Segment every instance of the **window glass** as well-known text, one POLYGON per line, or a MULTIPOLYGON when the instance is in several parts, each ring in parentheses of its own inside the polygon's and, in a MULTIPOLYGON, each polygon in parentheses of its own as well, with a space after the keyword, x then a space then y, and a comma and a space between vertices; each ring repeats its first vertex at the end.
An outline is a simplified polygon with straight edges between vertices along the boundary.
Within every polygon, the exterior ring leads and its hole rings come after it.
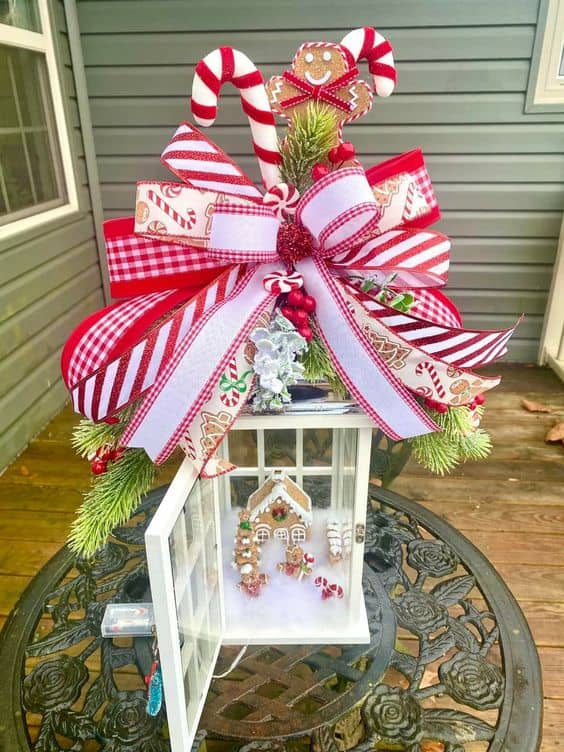
POLYGON ((41 32, 41 27, 36 0, 0 0, 0 23, 36 32, 41 32))
POLYGON ((264 431, 265 455, 265 464, 269 467, 294 467, 296 464, 296 431, 292 429, 269 429, 264 431))
POLYGON ((0 225, 64 203, 67 197, 63 188, 61 159, 56 141, 50 99, 48 91, 44 54, 0 44, 0 225))

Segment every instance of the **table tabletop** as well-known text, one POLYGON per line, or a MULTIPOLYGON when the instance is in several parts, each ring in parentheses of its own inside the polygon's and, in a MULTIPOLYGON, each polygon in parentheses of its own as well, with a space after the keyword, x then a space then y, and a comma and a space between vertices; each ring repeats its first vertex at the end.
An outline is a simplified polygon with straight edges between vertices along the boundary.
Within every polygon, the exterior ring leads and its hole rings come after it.
MULTIPOLYGON (((362 752, 374 749, 458 752, 534 752, 540 748, 542 695, 539 661, 529 629, 515 600, 488 560, 449 524, 416 503, 387 490, 371 486, 367 515, 363 584, 371 634, 369 645, 341 646, 257 646, 249 649, 232 673, 212 682, 196 742, 220 750, 228 739, 239 751, 311 747, 317 752, 362 752)), ((40 749, 107 749, 116 752, 167 752, 164 713, 154 719, 145 715, 144 666, 149 647, 147 641, 105 640, 100 637, 100 624, 107 602, 143 600, 147 586, 143 533, 165 490, 160 488, 146 496, 132 525, 119 528, 104 549, 90 562, 78 560, 64 547, 32 581, 0 634, 0 663, 9 679, 0 685, 0 742, 12 752, 40 749)), ((225 647, 220 654, 217 673, 230 665, 237 650, 225 647)))

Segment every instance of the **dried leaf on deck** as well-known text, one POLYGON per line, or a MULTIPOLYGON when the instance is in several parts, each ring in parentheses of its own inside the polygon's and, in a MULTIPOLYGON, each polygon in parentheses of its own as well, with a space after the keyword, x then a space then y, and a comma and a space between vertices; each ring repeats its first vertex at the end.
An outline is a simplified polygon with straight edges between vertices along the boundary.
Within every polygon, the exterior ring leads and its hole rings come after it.
POLYGON ((542 412, 547 413, 551 412, 551 408, 546 405, 542 403, 529 400, 523 399, 521 403, 523 408, 530 412, 542 412))
POLYGON ((552 443, 558 442, 564 440, 564 422, 559 422, 552 427, 548 432, 545 437, 545 442, 552 443))

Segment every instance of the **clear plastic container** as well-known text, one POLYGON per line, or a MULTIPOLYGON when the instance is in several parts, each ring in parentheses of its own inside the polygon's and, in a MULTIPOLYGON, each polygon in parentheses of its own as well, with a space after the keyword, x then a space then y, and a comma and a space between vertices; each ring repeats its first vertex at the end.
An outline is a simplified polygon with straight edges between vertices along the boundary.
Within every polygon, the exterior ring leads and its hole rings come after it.
POLYGON ((149 636, 153 634, 154 622, 154 618, 153 603, 119 603, 109 604, 106 608, 101 627, 101 632, 103 637, 127 636, 129 635, 140 636, 149 636))

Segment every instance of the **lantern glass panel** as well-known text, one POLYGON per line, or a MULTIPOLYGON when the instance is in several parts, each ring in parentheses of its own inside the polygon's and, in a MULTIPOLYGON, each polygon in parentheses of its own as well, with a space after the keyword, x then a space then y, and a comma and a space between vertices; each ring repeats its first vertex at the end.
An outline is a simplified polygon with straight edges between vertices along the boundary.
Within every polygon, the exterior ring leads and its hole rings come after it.
POLYGON ((355 641, 348 628, 362 607, 359 584, 362 572, 353 564, 354 528, 358 521, 364 522, 367 476, 357 479, 358 445, 359 429, 350 421, 346 426, 315 425, 316 420, 296 416, 291 426, 274 427, 278 418, 263 421, 261 416, 246 416, 244 428, 234 427, 222 445, 222 456, 236 464, 235 458, 242 455, 242 446, 256 448, 256 464, 240 466, 219 480, 223 566, 225 622, 224 643, 252 642, 257 643, 334 641, 355 641), (251 513, 261 549, 259 571, 268 577, 268 583, 261 588, 258 597, 251 597, 240 585, 242 576, 232 557, 240 512, 244 507, 251 513), (268 484, 273 472, 295 483, 285 483, 285 493, 278 497, 268 484), (315 559, 309 570, 293 557, 290 549, 293 544, 315 559), (357 482, 364 486, 362 508, 358 510, 357 482), (331 624, 331 636, 327 635, 327 624, 331 624))
POLYGON ((217 537, 215 506, 215 497, 212 481, 202 479, 193 485, 169 536, 169 549, 172 568, 181 661, 184 685, 187 718, 189 724, 197 722, 201 694, 215 660, 215 650, 222 633, 221 587, 216 544, 217 537))
POLYGON ((296 432, 291 429, 285 429, 277 430, 271 429, 264 431, 264 462, 265 466, 270 468, 281 467, 295 467, 296 461, 296 432))

